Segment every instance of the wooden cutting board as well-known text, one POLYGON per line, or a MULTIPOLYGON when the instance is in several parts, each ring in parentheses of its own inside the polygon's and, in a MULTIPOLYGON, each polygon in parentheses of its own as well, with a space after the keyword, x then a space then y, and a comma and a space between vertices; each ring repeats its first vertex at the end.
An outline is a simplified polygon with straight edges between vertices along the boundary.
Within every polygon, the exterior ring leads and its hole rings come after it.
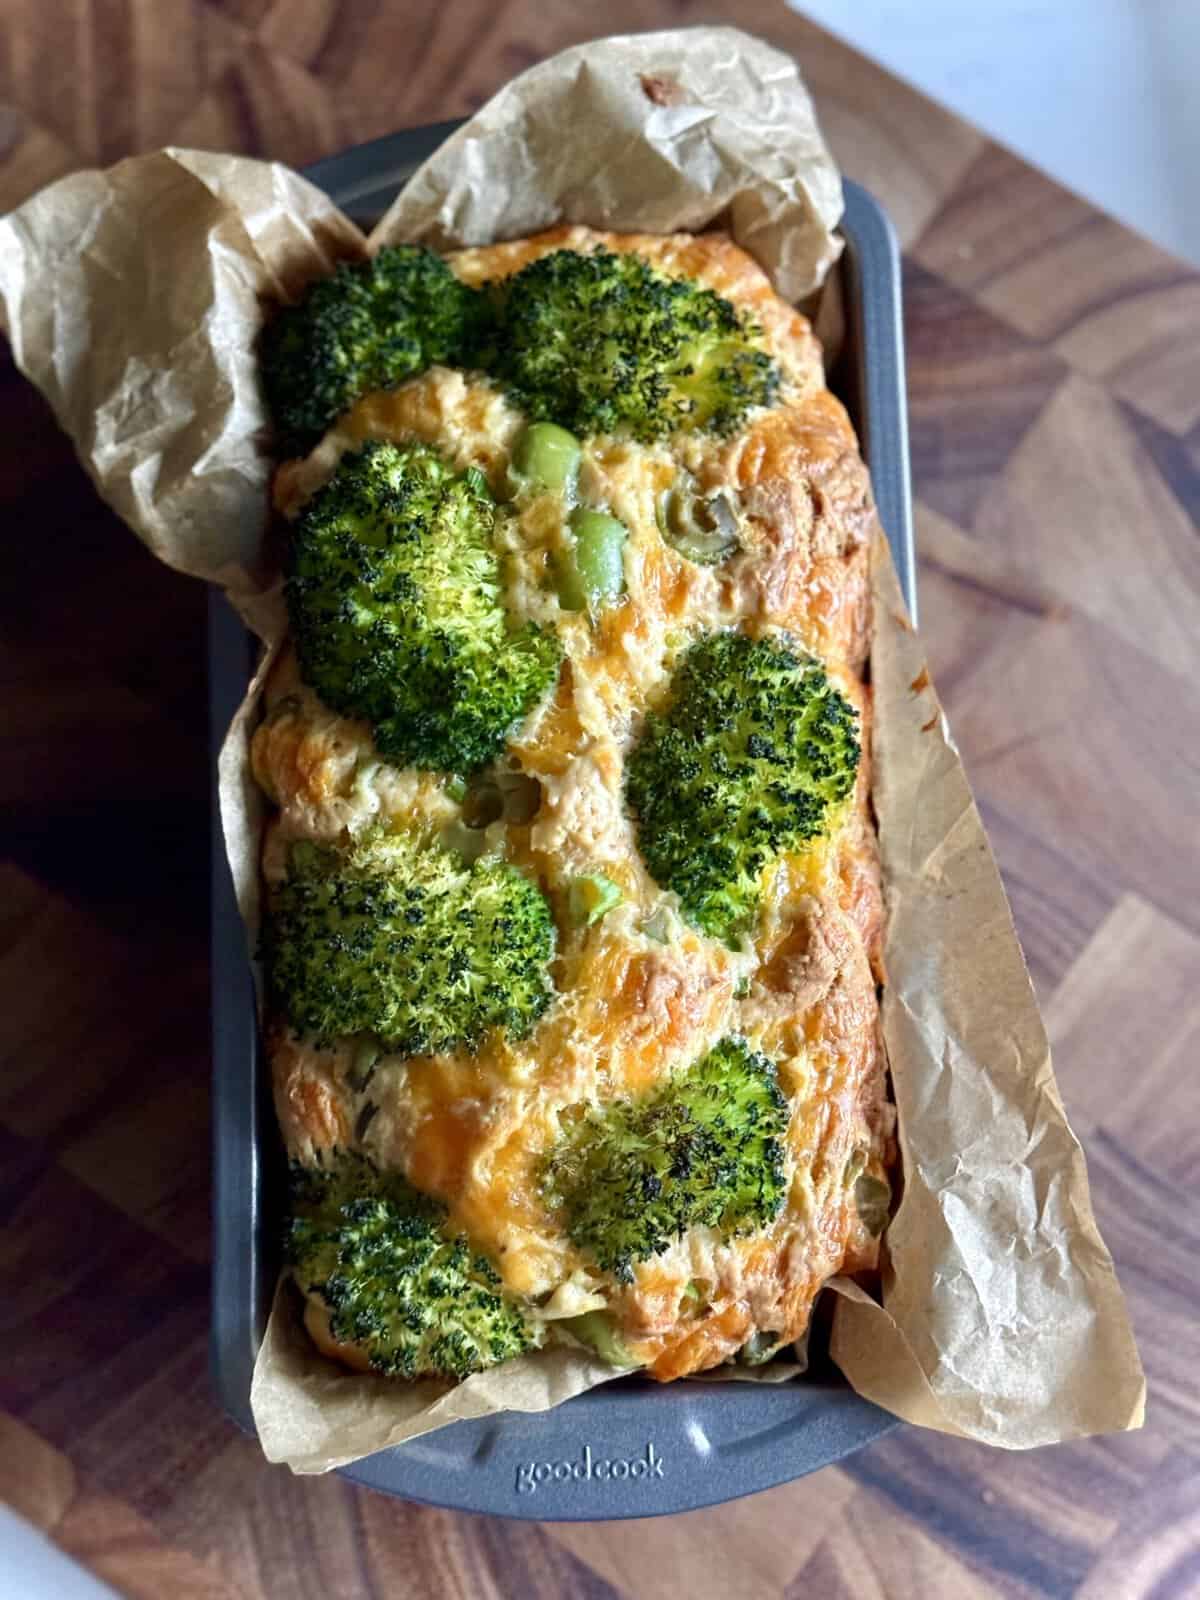
POLYGON ((799 57, 841 166, 886 202, 904 244, 922 617, 933 668, 994 841, 1056 1048, 1060 1085, 1089 1155, 1097 1211, 1131 1302, 1150 1379, 1150 1421, 1143 1433, 1013 1456, 907 1429, 815 1478, 724 1508, 634 1525, 535 1527, 406 1507, 333 1480, 300 1480, 271 1467, 219 1412, 207 1386, 208 1244, 207 762, 202 587, 160 568, 98 503, 41 402, 5 362, 1 370, 0 795, 4 819, 0 903, 5 1356, 0 1377, 0 1492, 81 1561, 131 1597, 607 1597, 902 1597, 1069 1596, 1123 1600, 1200 1594, 1200 1075, 1200 690, 1200 278, 772 0, 722 5, 616 0, 598 9, 559 0, 208 0, 6 0, 0 20, 0 211, 61 173, 167 143, 239 150, 301 164, 395 128, 467 113, 518 69, 591 33, 734 20, 799 57))

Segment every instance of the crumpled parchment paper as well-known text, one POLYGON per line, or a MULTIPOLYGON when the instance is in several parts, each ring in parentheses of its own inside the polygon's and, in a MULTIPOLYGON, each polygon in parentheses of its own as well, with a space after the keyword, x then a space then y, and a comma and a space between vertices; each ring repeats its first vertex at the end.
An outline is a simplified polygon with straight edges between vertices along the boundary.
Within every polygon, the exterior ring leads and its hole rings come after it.
MULTIPOLYGON (((444 247, 523 235, 562 219, 627 230, 699 229, 718 222, 760 260, 789 299, 811 292, 837 257, 841 189, 794 62, 729 27, 593 41, 533 68, 500 92, 421 169, 369 241, 308 183, 278 165, 176 149, 61 179, 0 222, 0 313, 19 365, 46 395, 102 495, 165 562, 219 584, 270 648, 286 625, 267 540, 269 459, 253 349, 266 301, 292 292, 335 261, 389 240, 420 239, 444 247)), ((880 538, 874 558, 875 787, 888 909, 884 1025, 898 1109, 904 1180, 878 1301, 856 1284, 837 1279, 831 1351, 855 1389, 914 1423, 1014 1448, 1140 1425, 1145 1385, 1113 1266, 1092 1218, 1082 1153, 1063 1115, 1046 1040, 996 867, 880 538)), ((257 1364, 251 1400, 265 1453, 299 1471, 321 1471, 464 1417, 547 1408, 614 1375, 604 1364, 566 1349, 533 1354, 450 1389, 347 1374, 315 1354, 281 1290, 257 1364)), ((256 929, 262 800, 248 772, 257 678, 221 752, 220 790, 227 849, 244 917, 256 929)))
POLYGON ((841 180, 825 144, 795 61, 730 27, 662 32, 578 45, 532 68, 501 90, 424 164, 374 230, 371 243, 422 242, 441 250, 524 237, 561 222, 645 232, 699 231, 719 220, 768 271, 779 293, 795 302, 819 287, 842 247, 834 231, 842 211, 841 180))

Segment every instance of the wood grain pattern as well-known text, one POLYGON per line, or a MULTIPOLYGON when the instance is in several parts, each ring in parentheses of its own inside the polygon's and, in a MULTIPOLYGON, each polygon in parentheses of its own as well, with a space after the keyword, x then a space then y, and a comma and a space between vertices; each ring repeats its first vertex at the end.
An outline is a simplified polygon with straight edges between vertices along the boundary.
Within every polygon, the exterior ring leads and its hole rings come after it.
POLYGON ((1051 346, 1077 370, 1105 382, 1110 389, 1173 432, 1185 433, 1200 420, 1200 350, 1179 331, 1195 324, 1200 307, 1200 280, 1194 270, 1113 221, 1006 151, 989 144, 965 174, 913 251, 916 260, 1028 335, 1051 346))
POLYGON ((5 854, 0 862, 0 1180, 6 1357, 0 1381, 0 1494, 123 1593, 136 1597, 510 1597, 654 1600, 677 1595, 879 1600, 912 1595, 1167 1600, 1200 1594, 1200 1403, 1197 1398, 1200 973, 1200 700, 1195 673, 1200 610, 1200 279, 773 1, 612 0, 600 18, 569 0, 58 0, 8 0, 0 13, 0 210, 63 172, 171 141, 244 150, 299 164, 396 127, 465 113, 523 65, 594 32, 732 19, 799 55, 841 164, 886 200, 909 252, 907 308, 923 622, 935 673, 988 823, 1054 1040, 1061 1087, 1088 1151, 1097 1209, 1128 1293, 1150 1376, 1149 1424, 1143 1433, 1014 1456, 906 1430, 812 1479, 730 1506, 661 1522, 585 1527, 516 1525, 394 1504, 335 1479, 301 1480, 271 1467, 216 1409, 207 1379, 207 770, 202 589, 156 565, 100 505, 36 394, 0 364, 0 507, 8 536, 0 544, 0 800, 5 854))

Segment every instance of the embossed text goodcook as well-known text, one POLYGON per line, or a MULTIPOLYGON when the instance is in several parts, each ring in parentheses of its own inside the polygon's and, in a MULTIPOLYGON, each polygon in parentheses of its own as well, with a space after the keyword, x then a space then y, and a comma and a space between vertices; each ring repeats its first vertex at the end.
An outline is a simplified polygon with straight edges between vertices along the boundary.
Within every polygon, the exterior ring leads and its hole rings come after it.
POLYGON ((533 1494, 542 1485, 550 1482, 563 1483, 579 1483, 593 1481, 663 1479, 664 1462, 651 1441, 647 1442, 644 1453, 633 1458, 594 1458, 590 1445, 585 1445, 580 1456, 576 1460, 532 1461, 518 1464, 516 1471, 516 1490, 518 1494, 533 1494))

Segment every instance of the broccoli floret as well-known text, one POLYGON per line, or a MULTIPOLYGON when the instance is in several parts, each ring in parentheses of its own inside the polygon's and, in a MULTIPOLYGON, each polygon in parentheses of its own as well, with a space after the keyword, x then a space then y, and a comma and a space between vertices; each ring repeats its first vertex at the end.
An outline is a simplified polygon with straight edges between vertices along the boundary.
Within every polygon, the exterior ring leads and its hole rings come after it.
POLYGON ((465 775, 496 756, 511 731, 554 684, 562 652, 556 638, 531 624, 512 628, 504 608, 499 557, 492 541, 497 510, 481 473, 473 468, 459 474, 426 444, 401 446, 375 441, 344 457, 334 475, 309 503, 295 525, 288 559, 286 597, 301 676, 333 710, 370 721, 381 755, 398 763, 465 775))
POLYGON ((485 296, 459 281, 438 254, 419 246, 385 246, 369 261, 339 264, 331 276, 311 284, 299 304, 279 310, 263 331, 260 343, 261 381, 284 454, 304 454, 357 399, 374 390, 393 387, 437 362, 459 364, 468 345, 478 343, 480 326, 490 313, 485 296))
POLYGON ((364 1158, 349 1153, 336 1155, 329 1166, 315 1169, 294 1164, 291 1171, 291 1213, 286 1236, 286 1256, 301 1287, 325 1301, 334 1338, 361 1347, 373 1368, 387 1375, 409 1378, 436 1376, 458 1379, 511 1358, 541 1343, 541 1328, 527 1317, 519 1300, 504 1290, 492 1265, 462 1236, 447 1231, 445 1208, 412 1188, 399 1173, 378 1171, 364 1158))
POLYGON ((627 763, 626 795, 636 818, 640 851, 657 883, 678 893, 685 916, 702 932, 731 941, 748 925, 755 911, 765 870, 781 854, 798 849, 830 828, 832 808, 852 794, 860 756, 857 713, 816 661, 771 638, 753 640, 739 633, 707 634, 689 649, 676 673, 666 710, 648 715, 643 732, 627 763))
POLYGON ((657 1254, 692 1227, 708 1224, 729 1237, 763 1227, 780 1212, 787 1191, 783 1144, 790 1115, 772 1062, 737 1038, 728 1038, 644 1099, 588 1108, 568 1129, 545 1159, 542 1178, 546 1204, 562 1214, 570 1239, 620 1282, 632 1282, 634 1264, 657 1254))
POLYGON ((391 1052, 410 1055, 477 1047, 488 1029, 501 1028, 513 1039, 528 1035, 554 993, 548 968, 555 951, 555 929, 548 903, 536 885, 514 866, 490 858, 468 865, 448 851, 394 835, 343 855, 310 844, 292 853, 287 876, 274 892, 264 924, 263 952, 271 1000, 296 1030, 322 1042, 359 1034, 372 1034, 391 1052))
POLYGON ((489 285, 497 320, 491 348, 476 358, 491 368, 514 400, 531 418, 554 421, 582 435, 626 430, 639 440, 653 440, 681 428, 730 432, 751 407, 770 404, 779 387, 779 370, 757 341, 761 331, 725 299, 689 279, 666 276, 636 254, 618 254, 599 248, 586 254, 563 249, 537 259, 511 277, 489 285))

